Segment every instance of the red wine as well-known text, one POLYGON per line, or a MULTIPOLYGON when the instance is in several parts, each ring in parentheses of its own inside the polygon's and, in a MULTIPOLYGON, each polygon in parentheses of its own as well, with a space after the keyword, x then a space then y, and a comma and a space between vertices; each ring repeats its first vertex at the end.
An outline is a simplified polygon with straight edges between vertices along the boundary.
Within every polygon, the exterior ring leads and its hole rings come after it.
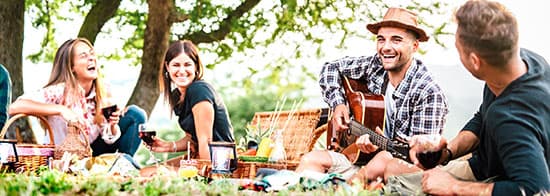
POLYGON ((109 107, 102 108, 102 113, 106 120, 109 121, 109 119, 113 112, 115 112, 117 110, 117 106, 115 105, 111 105, 113 106, 107 106, 109 107))
POLYGON ((139 131, 139 136, 147 145, 151 145, 153 141, 152 137, 156 135, 156 131, 141 131, 140 133, 139 131))
POLYGON ((422 165, 424 168, 429 169, 433 168, 438 165, 438 163, 442 155, 442 150, 438 150, 440 151, 430 151, 418 153, 417 152, 416 156, 418 160, 422 165))

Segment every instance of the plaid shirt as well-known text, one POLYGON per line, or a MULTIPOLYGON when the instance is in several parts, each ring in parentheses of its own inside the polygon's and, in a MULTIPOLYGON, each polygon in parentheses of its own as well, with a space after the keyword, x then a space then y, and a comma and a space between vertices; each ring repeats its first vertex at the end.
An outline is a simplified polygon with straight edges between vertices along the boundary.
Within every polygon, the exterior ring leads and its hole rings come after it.
MULTIPOLYGON (((392 95, 395 103, 395 109, 393 113, 389 115, 388 121, 392 126, 392 130, 384 130, 386 134, 395 137, 395 135, 401 138, 408 140, 411 136, 419 134, 441 134, 445 121, 446 114, 448 113, 446 98, 441 89, 434 81, 427 69, 420 60, 413 59, 413 62, 407 71, 404 78, 396 88, 392 95)), ((346 102, 341 84, 339 73, 353 79, 364 79, 370 92, 383 95, 384 89, 384 83, 388 78, 387 72, 383 67, 381 62, 377 55, 374 56, 346 57, 330 62, 325 63, 321 71, 319 83, 325 100, 331 108, 346 102)))
POLYGON ((0 126, 2 126, 3 127, 8 118, 8 109, 9 105, 11 102, 11 82, 10 77, 8 72, 3 65, 0 64, 0 126))

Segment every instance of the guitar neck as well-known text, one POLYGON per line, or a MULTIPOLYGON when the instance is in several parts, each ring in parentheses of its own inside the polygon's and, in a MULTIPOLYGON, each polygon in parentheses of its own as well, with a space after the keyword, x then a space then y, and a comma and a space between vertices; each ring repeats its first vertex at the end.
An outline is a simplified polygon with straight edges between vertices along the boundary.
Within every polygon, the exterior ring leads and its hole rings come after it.
POLYGON ((390 145, 391 140, 387 138, 364 126, 360 123, 355 120, 351 120, 349 127, 349 131, 354 135, 358 137, 362 135, 367 134, 369 135, 369 139, 373 144, 378 146, 379 147, 383 150, 388 150, 388 148, 391 144, 390 145))

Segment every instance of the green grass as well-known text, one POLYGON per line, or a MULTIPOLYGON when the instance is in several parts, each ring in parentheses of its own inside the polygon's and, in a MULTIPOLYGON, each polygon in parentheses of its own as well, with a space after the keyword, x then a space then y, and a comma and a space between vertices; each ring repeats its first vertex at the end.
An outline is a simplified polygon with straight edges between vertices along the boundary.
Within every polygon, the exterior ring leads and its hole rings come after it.
MULTIPOLYGON (((191 179, 179 177, 172 174, 164 174, 151 178, 146 179, 137 177, 133 178, 118 178, 106 175, 82 176, 64 173, 54 170, 49 170, 42 168, 35 174, 22 174, 4 173, 0 174, 0 195, 154 195, 261 195, 265 195, 265 192, 257 192, 250 190, 241 190, 238 184, 224 179, 213 181, 209 183, 205 178, 191 178, 191 179)), ((363 190, 358 186, 345 189, 341 187, 328 186, 310 190, 305 189, 298 186, 292 189, 269 193, 267 194, 285 195, 380 195, 380 192, 363 190)))

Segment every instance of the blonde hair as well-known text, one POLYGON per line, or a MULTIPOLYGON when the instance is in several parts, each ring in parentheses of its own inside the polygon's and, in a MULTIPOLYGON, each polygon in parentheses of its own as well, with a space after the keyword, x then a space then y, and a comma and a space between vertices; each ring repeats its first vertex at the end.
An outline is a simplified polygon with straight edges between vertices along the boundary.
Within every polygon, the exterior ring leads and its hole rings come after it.
MULTIPOLYGON (((73 64, 74 46, 78 43, 84 43, 93 49, 93 45, 85 38, 77 38, 65 41, 56 52, 50 77, 47 84, 44 86, 46 87, 62 83, 64 83, 65 87, 61 104, 67 106, 74 104, 79 99, 83 98, 79 88, 79 84, 75 74, 72 70, 74 63, 73 64)), ((95 108, 94 123, 98 124, 102 122, 101 108, 103 98, 106 97, 106 93, 101 81, 101 77, 97 77, 93 82, 95 89, 96 96, 94 101, 96 102, 95 108)), ((99 67, 98 69, 98 75, 99 73, 99 67)))

